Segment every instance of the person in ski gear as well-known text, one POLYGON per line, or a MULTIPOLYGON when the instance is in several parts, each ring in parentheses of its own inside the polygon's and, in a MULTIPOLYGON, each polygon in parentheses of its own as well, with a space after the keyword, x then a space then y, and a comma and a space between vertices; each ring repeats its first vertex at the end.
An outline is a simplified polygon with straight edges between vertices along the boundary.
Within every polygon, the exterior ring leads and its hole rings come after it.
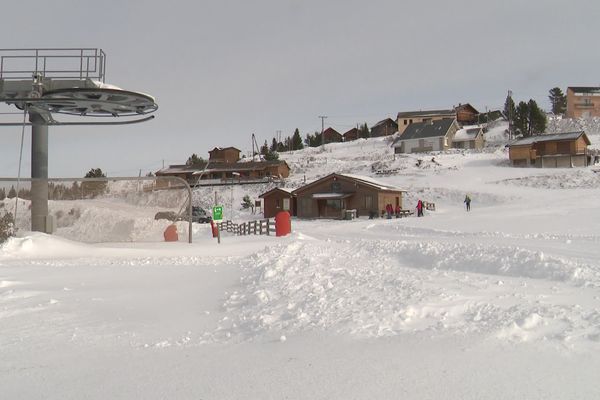
POLYGON ((466 206, 466 211, 470 211, 470 209, 471 199, 469 195, 467 194, 465 198, 464 202, 466 206))
POLYGON ((395 210, 395 214, 396 218, 399 218, 400 216, 401 209, 400 205, 396 205, 395 210))
POLYGON ((416 216, 420 217, 423 216, 423 203, 419 198, 417 205, 417 211, 418 215, 416 216))

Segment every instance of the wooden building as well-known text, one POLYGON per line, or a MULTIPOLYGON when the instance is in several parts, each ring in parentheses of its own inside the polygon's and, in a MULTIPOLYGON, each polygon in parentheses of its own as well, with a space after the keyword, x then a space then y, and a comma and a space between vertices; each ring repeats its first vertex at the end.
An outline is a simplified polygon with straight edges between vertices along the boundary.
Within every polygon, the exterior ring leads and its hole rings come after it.
POLYGON ((240 158, 239 156, 240 150, 234 147, 230 147, 222 148, 215 147, 213 150, 209 151, 209 162, 233 163, 238 162, 240 158))
POLYGON ((371 132, 370 136, 373 137, 390 136, 398 131, 398 123, 390 118, 388 118, 378 122, 371 127, 371 132))
POLYGON ((568 87, 566 95, 567 101, 567 105, 566 116, 570 118, 581 118, 600 117, 600 87, 568 87))
POLYGON ((357 140, 360 137, 359 132, 357 128, 353 128, 343 134, 343 141, 345 142, 357 140))
POLYGON ((452 142, 458 127, 455 119, 442 119, 438 120, 430 120, 426 122, 413 123, 407 126, 403 134, 394 140, 393 145, 395 154, 406 153, 440 151, 447 150, 452 146, 452 142))
POLYGON ((456 116, 457 121, 460 125, 464 125, 477 124, 478 122, 479 111, 474 108, 473 106, 468 103, 464 104, 460 104, 454 109, 456 116))
POLYGON ((586 167, 590 162, 587 147, 590 143, 589 139, 583 131, 574 132, 533 136, 517 140, 509 144, 509 158, 513 166, 530 166, 542 168, 557 168, 586 167))
POLYGON ((328 127, 330 128, 325 129, 323 133, 324 142, 325 144, 330 143, 342 142, 343 141, 343 137, 340 133, 333 129, 334 128, 328 127))
POLYGON ((258 196, 262 199, 263 212, 265 218, 272 218, 276 216, 279 211, 288 211, 292 217, 296 215, 296 199, 292 194, 292 190, 285 188, 275 188, 258 196))
POLYGON ((465 126, 456 132, 452 140, 452 147, 460 149, 482 149, 485 143, 484 139, 483 128, 480 126, 465 126))
POLYGON ((296 198, 296 214, 298 218, 344 218, 345 210, 355 210, 358 216, 378 215, 385 208, 386 204, 392 204, 394 208, 399 205, 402 209, 402 196, 403 190, 378 182, 367 177, 354 175, 333 173, 293 191, 292 193, 296 198))
POLYGON ((400 135, 402 135, 408 126, 414 123, 434 121, 445 119, 449 119, 454 120, 456 117, 456 112, 453 110, 428 110, 424 111, 417 111, 399 112, 397 116, 397 129, 400 135))

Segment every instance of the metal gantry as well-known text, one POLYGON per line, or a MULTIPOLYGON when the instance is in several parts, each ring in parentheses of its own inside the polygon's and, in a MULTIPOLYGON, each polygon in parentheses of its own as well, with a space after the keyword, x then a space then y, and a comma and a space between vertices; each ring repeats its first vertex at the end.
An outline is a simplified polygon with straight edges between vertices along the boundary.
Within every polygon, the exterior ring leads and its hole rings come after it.
POLYGON ((31 230, 36 231, 47 232, 48 206, 48 127, 52 125, 117 125, 144 122, 154 117, 146 115, 155 112, 158 107, 153 97, 146 94, 124 90, 105 83, 106 55, 102 49, 92 48, 46 48, 42 49, 0 49, 0 101, 17 107, 29 116, 29 122, 19 123, 0 123, 0 126, 31 125, 32 138, 31 153, 31 176, 32 180, 31 195, 31 230), (60 122, 53 118, 55 114, 73 115, 85 117, 126 117, 126 120, 112 121, 60 122))

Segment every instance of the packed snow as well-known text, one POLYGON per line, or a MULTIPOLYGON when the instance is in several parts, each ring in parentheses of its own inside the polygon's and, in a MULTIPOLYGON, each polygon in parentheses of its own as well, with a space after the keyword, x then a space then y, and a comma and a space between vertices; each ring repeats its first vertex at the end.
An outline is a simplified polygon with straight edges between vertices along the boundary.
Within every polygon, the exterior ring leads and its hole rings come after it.
MULTIPOLYGON (((375 138, 280 154, 292 168, 293 175, 284 183, 289 190, 334 172, 364 176, 380 184, 405 189, 404 208, 413 208, 419 199, 436 203, 436 211, 426 211, 423 218, 332 220, 295 220, 290 236, 234 236, 223 231, 218 244, 207 224, 193 224, 193 244, 187 244, 187 224, 178 222, 179 242, 163 243, 162 232, 170 222, 152 218, 170 202, 99 199, 51 203, 50 209, 61 216, 55 236, 28 232, 23 228, 0 248, 0 382, 3 398, 58 398, 321 399, 377 398, 400 399, 598 398, 597 371, 600 366, 600 181, 593 168, 544 170, 510 167, 504 143, 506 127, 500 124, 487 132, 489 146, 480 151, 460 150, 429 154, 393 155, 390 138, 375 138), (472 198, 472 210, 466 213, 463 202, 466 193, 472 198)), ((193 202, 209 208, 216 197, 225 207, 226 218, 241 222, 262 217, 240 207, 244 194, 254 199, 274 186, 267 184, 196 189, 193 202)), ((11 211, 15 199, 6 199, 1 208, 11 211)), ((18 209, 27 211, 28 203, 22 199, 18 209)), ((597 146, 599 135, 590 135, 597 146)))

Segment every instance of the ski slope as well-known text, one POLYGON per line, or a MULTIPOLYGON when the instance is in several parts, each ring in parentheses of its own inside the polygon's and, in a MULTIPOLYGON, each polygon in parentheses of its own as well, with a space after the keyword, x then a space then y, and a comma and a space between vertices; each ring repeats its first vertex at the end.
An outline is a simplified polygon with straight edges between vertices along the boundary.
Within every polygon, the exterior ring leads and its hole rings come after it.
MULTIPOLYGON (((53 236, 24 232, 0 248, 0 385, 5 398, 135 398, 402 399, 598 398, 597 372, 600 365, 600 176, 592 168, 547 170, 510 168, 505 148, 499 144, 479 151, 393 156, 389 138, 377 138, 281 154, 294 170, 285 187, 294 188, 332 172, 359 174, 408 190, 404 206, 416 205, 418 199, 436 202, 436 212, 426 212, 424 218, 292 221, 293 234, 283 238, 260 236, 236 237, 223 233, 221 244, 212 239, 208 225, 193 225, 194 244, 160 242, 161 227, 149 228, 140 207, 108 213, 91 206, 81 211, 81 218, 53 236), (117 225, 126 215, 134 222, 122 226, 123 241, 83 243, 72 239, 96 222, 117 225), (471 212, 467 213, 462 202, 467 192, 473 200, 471 212)), ((228 188, 218 195, 230 201, 229 215, 240 221, 259 217, 237 207, 245 193, 255 198, 269 187, 228 188)), ((504 128, 491 133, 500 141, 504 128)), ((195 193, 204 200, 213 193, 195 193)))

